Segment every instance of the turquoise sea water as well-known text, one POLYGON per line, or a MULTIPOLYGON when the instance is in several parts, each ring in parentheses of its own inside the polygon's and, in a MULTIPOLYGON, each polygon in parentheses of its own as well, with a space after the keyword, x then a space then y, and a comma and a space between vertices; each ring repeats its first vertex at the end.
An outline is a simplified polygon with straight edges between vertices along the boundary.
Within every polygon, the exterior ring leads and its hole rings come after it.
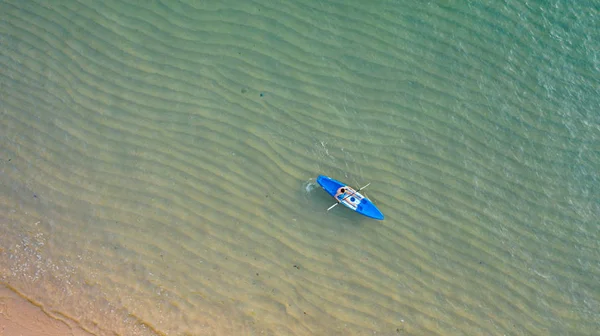
POLYGON ((157 335, 596 335, 600 329, 600 178, 600 56, 599 3, 595 1, 462 2, 334 1, 4 1, 0 1, 0 207, 0 281, 56 316, 74 321, 95 334, 157 335), (314 182, 321 173, 357 186, 372 183, 364 192, 387 216, 383 222, 366 219, 340 207, 326 213, 332 201, 314 182))

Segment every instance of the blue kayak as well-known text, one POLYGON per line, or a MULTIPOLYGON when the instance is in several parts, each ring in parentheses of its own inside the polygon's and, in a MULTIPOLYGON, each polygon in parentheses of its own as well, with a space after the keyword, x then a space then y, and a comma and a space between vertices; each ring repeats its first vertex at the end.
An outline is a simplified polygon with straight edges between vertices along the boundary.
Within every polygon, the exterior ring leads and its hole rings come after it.
POLYGON ((365 216, 379 220, 383 220, 384 216, 378 208, 367 198, 351 187, 327 176, 319 175, 317 181, 319 185, 340 203, 353 210, 365 216))

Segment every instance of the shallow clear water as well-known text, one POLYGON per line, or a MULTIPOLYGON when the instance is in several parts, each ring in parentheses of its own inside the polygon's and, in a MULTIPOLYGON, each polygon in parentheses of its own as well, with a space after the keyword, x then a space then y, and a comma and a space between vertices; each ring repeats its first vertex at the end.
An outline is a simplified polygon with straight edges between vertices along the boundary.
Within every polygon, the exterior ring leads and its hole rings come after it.
POLYGON ((233 335, 435 335, 486 334, 499 335, 592 334, 600 328, 599 176, 600 158, 600 41, 596 20, 600 10, 596 2, 508 2, 423 4, 419 2, 252 1, 104 2, 82 0, 53 3, 42 1, 0 1, 0 160, 0 276, 3 283, 49 310, 98 334, 233 335), (326 213, 333 200, 315 185, 315 177, 321 173, 357 186, 372 183, 364 192, 387 216, 382 223, 361 217, 340 206, 326 213))

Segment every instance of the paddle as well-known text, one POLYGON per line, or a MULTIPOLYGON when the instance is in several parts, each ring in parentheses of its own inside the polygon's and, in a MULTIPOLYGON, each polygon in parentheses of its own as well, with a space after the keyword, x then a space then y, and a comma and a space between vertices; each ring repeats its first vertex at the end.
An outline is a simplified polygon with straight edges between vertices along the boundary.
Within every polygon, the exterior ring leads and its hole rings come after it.
POLYGON ((337 203, 336 203, 327 209, 327 211, 331 210, 333 208, 343 201, 347 198, 350 197, 355 194, 364 189, 370 185, 370 183, 368 183, 368 184, 360 188, 352 194, 348 195, 341 200, 337 203))

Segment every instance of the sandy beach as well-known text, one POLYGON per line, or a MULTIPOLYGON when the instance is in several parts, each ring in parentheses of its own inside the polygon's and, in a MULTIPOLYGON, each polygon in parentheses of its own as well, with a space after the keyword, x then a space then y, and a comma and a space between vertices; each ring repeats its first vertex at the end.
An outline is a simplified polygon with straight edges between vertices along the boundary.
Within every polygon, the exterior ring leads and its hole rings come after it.
POLYGON ((0 284, 0 335, 5 336, 93 336, 68 319, 54 316, 33 303, 22 297, 12 290, 0 284))

